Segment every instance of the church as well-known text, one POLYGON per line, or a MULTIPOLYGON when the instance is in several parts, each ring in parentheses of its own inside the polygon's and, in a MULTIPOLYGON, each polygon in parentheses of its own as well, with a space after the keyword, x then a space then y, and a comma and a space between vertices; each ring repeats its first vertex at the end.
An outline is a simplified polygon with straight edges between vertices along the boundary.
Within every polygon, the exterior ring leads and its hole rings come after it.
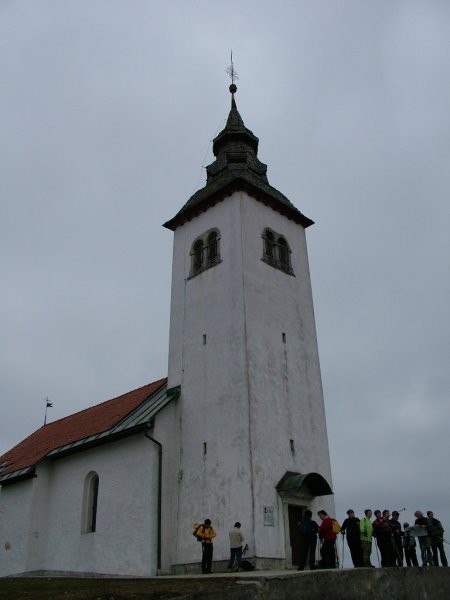
POLYGON ((291 568, 298 559, 297 523, 304 508, 334 510, 330 462, 305 231, 313 222, 267 181, 267 166, 258 159, 258 139, 245 125, 235 103, 236 86, 231 83, 231 109, 225 127, 213 141, 214 160, 207 168, 207 181, 164 226, 174 233, 168 367, 167 377, 41 427, 0 458, 0 576, 27 574, 97 574, 147 577, 162 574, 199 572, 201 548, 192 534, 193 523, 209 518, 217 532, 213 558, 216 570, 221 570, 229 556, 228 530, 240 520, 249 556, 257 568, 291 568))

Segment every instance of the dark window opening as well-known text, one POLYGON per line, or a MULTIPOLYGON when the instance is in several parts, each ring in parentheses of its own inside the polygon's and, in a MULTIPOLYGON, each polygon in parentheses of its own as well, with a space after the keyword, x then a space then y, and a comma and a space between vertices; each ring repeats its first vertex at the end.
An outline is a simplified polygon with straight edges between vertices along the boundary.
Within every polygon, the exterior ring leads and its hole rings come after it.
POLYGON ((200 271, 202 267, 203 255, 203 244, 202 240, 199 240, 194 244, 193 249, 193 263, 192 267, 194 272, 198 272, 200 271))
POLYGON ((208 235, 207 243, 208 241, 208 264, 213 264, 216 262, 218 253, 217 250, 217 233, 214 231, 208 235))
POLYGON ((221 262, 220 255, 220 236, 218 230, 210 230, 195 240, 191 249, 191 268, 189 278, 191 278, 197 275, 203 271, 221 262))
POLYGON ((274 238, 273 234, 269 231, 267 231, 265 235, 264 246, 265 244, 265 252, 266 256, 272 259, 274 256, 274 238))
POLYGON ((288 243, 284 237, 267 228, 263 233, 263 253, 262 260, 273 267, 283 271, 288 274, 294 275, 291 263, 291 251, 288 243))
POLYGON ((96 531, 97 509, 98 501, 99 479, 98 475, 94 475, 92 482, 92 504, 91 508, 90 531, 94 532, 96 531))
POLYGON ((83 533, 90 533, 96 531, 97 521, 98 501, 99 485, 99 477, 97 473, 92 472, 87 475, 85 480, 84 495, 83 520, 82 529, 83 533))
POLYGON ((280 264, 284 267, 288 267, 288 254, 287 243, 285 239, 281 237, 278 240, 279 260, 280 264))

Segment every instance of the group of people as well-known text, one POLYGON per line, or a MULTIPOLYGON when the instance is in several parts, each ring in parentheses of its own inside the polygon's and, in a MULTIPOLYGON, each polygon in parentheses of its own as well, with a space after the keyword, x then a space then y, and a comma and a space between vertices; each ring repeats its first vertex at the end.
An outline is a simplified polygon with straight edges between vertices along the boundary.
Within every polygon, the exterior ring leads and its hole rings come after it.
POLYGON ((306 509, 297 527, 301 542, 299 570, 304 570, 309 556, 309 569, 316 569, 315 556, 318 537, 322 542, 320 550, 321 559, 318 565, 322 568, 337 568, 337 554, 336 541, 339 532, 346 537, 354 567, 372 567, 371 557, 374 538, 382 567, 403 566, 405 560, 407 566, 419 566, 416 552, 417 538, 421 554, 422 566, 440 566, 448 566, 444 545, 444 530, 440 521, 435 518, 432 511, 428 511, 426 518, 420 510, 414 513, 415 519, 414 526, 404 521, 403 528, 399 520, 399 511, 393 511, 391 516, 388 510, 374 510, 374 520, 372 520, 372 509, 366 509, 363 516, 360 520, 350 508, 347 512, 347 517, 341 526, 323 510, 317 512, 321 522, 320 527, 312 518, 312 512, 306 509))
POLYGON ((301 539, 299 565, 297 570, 304 570, 308 560, 310 570, 316 569, 316 563, 315 556, 318 537, 321 541, 320 553, 321 559, 318 565, 322 568, 336 568, 337 564, 336 537, 337 539, 337 521, 331 518, 324 510, 320 510, 317 514, 321 521, 320 527, 312 518, 313 515, 311 510, 305 508, 302 519, 299 522, 297 528, 301 539))
MULTIPOLYGON (((422 566, 440 566, 448 566, 444 545, 444 530, 440 521, 435 518, 432 511, 427 511, 426 516, 419 510, 414 513, 415 519, 414 526, 404 521, 403 528, 399 520, 399 511, 393 511, 391 516, 389 510, 375 510, 372 517, 372 509, 365 509, 363 518, 356 517, 354 510, 348 509, 346 518, 341 525, 323 510, 319 510, 317 514, 320 520, 320 526, 313 519, 311 510, 305 509, 297 527, 301 542, 298 570, 304 570, 308 562, 310 570, 316 569, 316 551, 318 540, 321 540, 319 568, 333 568, 338 566, 338 556, 336 542, 339 533, 346 538, 354 567, 373 567, 371 560, 373 541, 375 539, 381 567, 403 566, 405 560, 407 566, 418 566, 416 550, 418 540, 421 556, 422 566)), ((193 534, 202 545, 202 573, 207 574, 211 572, 213 553, 213 541, 217 534, 209 519, 205 519, 203 524, 194 523, 193 534)), ((242 562, 244 537, 241 530, 241 522, 236 522, 229 532, 230 548, 230 557, 227 568, 230 572, 236 564, 238 569, 242 562)))

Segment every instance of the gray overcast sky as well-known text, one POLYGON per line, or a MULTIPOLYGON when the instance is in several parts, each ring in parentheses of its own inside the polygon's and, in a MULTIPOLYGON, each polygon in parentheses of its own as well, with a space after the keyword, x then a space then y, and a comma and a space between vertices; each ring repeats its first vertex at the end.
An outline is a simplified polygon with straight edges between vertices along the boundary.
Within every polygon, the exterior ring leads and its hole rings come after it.
POLYGON ((343 519, 346 508, 405 508, 409 520, 415 508, 434 509, 450 532, 449 352, 450 98, 450 4, 443 0, 311 1, 118 1, 4 0, 0 5, 0 280, 0 453, 7 450, 43 424, 45 396, 55 403, 48 416, 52 421, 167 375, 172 233, 161 227, 205 181, 204 166, 213 160, 210 141, 224 124, 230 104, 226 72, 231 47, 239 75, 237 105, 246 124, 260 139, 259 158, 268 164, 269 181, 317 224, 307 231, 338 518, 343 519))

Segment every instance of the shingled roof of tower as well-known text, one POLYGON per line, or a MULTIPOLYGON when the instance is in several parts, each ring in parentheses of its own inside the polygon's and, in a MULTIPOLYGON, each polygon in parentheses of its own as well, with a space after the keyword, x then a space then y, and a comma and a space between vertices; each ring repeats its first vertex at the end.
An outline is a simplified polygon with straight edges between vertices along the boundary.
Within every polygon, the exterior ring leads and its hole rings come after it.
POLYGON ((258 159, 257 155, 259 139, 245 125, 237 109, 233 94, 231 108, 225 128, 219 133, 213 141, 213 152, 216 160, 207 167, 207 184, 195 193, 172 219, 164 223, 164 227, 173 230, 222 200, 236 191, 245 191, 251 196, 304 227, 312 225, 313 221, 300 212, 283 194, 269 184, 267 177, 267 166, 258 159))
MULTIPOLYGON (((58 449, 72 447, 79 441, 98 439, 102 435, 118 429, 120 424, 125 420, 148 400, 158 392, 163 391, 167 383, 167 378, 163 378, 122 395, 53 422, 44 425, 0 457, 0 483, 4 485, 7 481, 31 476, 37 464, 58 449)), ((137 420, 132 423, 128 423, 128 430, 132 424, 136 426, 137 420)), ((145 422, 141 416, 140 423, 145 422)), ((119 429, 124 431, 125 427, 119 429)))

